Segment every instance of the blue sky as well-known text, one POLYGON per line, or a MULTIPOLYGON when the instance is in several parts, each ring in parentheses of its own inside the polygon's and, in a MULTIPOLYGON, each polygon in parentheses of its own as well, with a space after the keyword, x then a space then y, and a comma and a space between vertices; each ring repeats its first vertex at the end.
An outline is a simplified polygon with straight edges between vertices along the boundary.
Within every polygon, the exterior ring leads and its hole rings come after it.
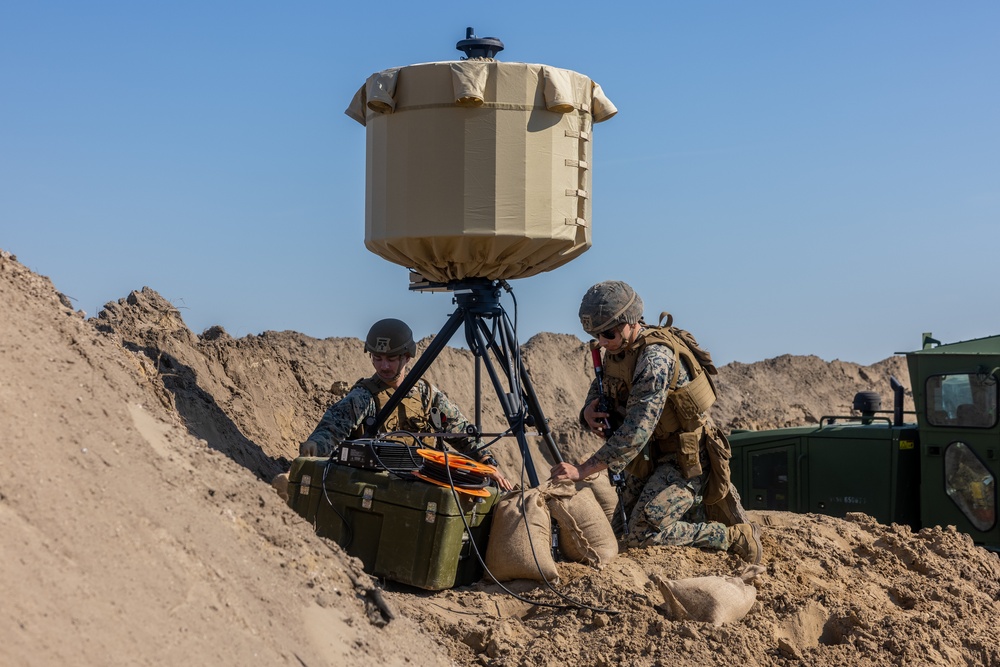
POLYGON ((55 2, 22 0, 0 4, 0 247, 52 281, 88 315, 146 285, 173 302, 196 334, 217 323, 235 336, 290 329, 316 337, 362 337, 373 320, 392 315, 409 321, 418 337, 438 332, 454 308, 449 294, 409 292, 407 271, 364 248, 365 129, 342 113, 356 90, 373 71, 421 62, 455 60, 467 26, 505 42, 500 61, 541 63, 578 71, 599 82, 620 113, 594 129, 592 249, 561 268, 511 283, 517 297, 519 339, 544 331, 583 335, 576 318, 580 297, 593 282, 619 278, 637 287, 650 321, 666 309, 723 363, 802 353, 867 364, 918 346, 924 330, 946 343, 1000 333, 995 254, 1000 233, 1000 2, 737 1, 637 3, 289 2, 55 2))

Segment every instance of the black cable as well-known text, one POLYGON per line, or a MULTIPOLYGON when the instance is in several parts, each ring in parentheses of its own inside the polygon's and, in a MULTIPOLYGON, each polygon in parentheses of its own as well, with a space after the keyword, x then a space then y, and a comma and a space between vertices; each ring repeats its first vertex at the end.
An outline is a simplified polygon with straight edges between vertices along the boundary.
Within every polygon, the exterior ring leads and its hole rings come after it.
POLYGON ((501 308, 502 315, 511 328, 514 339, 514 349, 512 353, 513 359, 515 363, 514 373, 519 383, 522 361, 518 340, 517 329, 518 315, 519 311, 516 296, 512 289, 506 281, 501 281, 501 285, 510 296, 513 303, 514 313, 513 323, 510 319, 506 311, 501 308))
MULTIPOLYGON (((333 464, 332 455, 324 465, 324 470, 322 478, 322 485, 324 497, 327 502, 343 523, 348 533, 348 539, 346 543, 342 545, 338 544, 342 549, 346 550, 353 541, 354 533, 352 528, 344 515, 339 512, 328 495, 327 486, 327 477, 333 464)), ((314 524, 314 529, 317 527, 314 524)))
MULTIPOLYGON (((469 535, 469 540, 472 550, 483 569, 504 592, 518 600, 532 605, 550 607, 558 609, 569 609, 569 606, 532 600, 517 594, 506 587, 492 574, 480 552, 476 543, 462 507, 461 500, 456 489, 453 485, 451 489, 453 497, 458 507, 465 529, 469 535)), ((524 467, 522 461, 522 481, 524 467)), ((536 558, 536 566, 541 570, 536 558)), ((450 467, 447 469, 450 474, 450 467)))

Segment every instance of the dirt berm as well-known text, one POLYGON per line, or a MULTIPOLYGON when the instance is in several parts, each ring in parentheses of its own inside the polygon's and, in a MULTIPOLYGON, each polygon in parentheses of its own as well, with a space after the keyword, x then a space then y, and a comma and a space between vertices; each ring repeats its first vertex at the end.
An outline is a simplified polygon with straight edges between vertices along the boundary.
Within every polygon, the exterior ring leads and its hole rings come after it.
MULTIPOLYGON (((0 537, 4 556, 0 563, 0 665, 668 665, 999 665, 1000 559, 948 527, 921 530, 880 525, 862 514, 841 518, 761 512, 766 571, 755 580, 756 601, 742 620, 721 626, 669 619, 655 579, 738 574, 743 564, 731 555, 670 546, 625 552, 602 571, 562 562, 559 594, 601 610, 531 606, 483 583, 433 594, 372 579, 336 545, 322 539, 278 498, 266 482, 285 467, 328 404, 371 370, 358 339, 315 339, 293 332, 271 332, 234 339, 217 326, 197 336, 186 327, 178 310, 148 287, 108 304, 96 318, 85 319, 45 277, 32 273, 7 252, 0 251, 0 537)), ((721 399, 712 414, 727 428, 813 423, 824 414, 848 414, 855 391, 876 390, 889 400, 889 375, 908 385, 904 361, 896 356, 869 367, 811 357, 785 356, 752 364, 729 364, 720 370, 721 399)), ((582 459, 599 444, 574 423, 591 374, 583 341, 568 335, 539 334, 523 344, 523 357, 564 457, 582 459)), ((464 407, 473 403, 472 360, 468 351, 447 348, 426 376, 464 407)), ((516 477, 521 462, 513 444, 494 447, 504 469, 516 477)), ((552 592, 524 585, 517 590, 557 605, 565 601, 552 592)), ((484 425, 499 425, 498 409, 484 397, 484 425)), ((536 468, 547 471, 546 451, 535 443, 536 468)))

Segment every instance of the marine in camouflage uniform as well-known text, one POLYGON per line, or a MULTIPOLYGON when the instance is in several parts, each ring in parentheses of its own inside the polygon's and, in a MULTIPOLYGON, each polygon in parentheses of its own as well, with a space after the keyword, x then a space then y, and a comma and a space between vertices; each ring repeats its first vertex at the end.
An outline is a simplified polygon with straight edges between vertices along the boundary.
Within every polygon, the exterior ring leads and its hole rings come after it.
MULTIPOLYGON (((620 512, 616 513, 615 530, 626 546, 635 547, 659 544, 668 545, 687 545, 724 550, 729 548, 728 528, 720 522, 705 522, 701 494, 710 466, 704 448, 700 453, 704 473, 686 480, 676 460, 676 453, 664 454, 657 462, 650 476, 625 475, 625 488, 621 500, 628 518, 628 531, 624 536, 620 512)), ((620 473, 636 458, 651 439, 664 407, 676 361, 672 350, 663 345, 648 345, 639 356, 623 422, 603 445, 588 461, 604 465, 613 473, 620 473)), ((596 380, 588 391, 587 404, 599 397, 596 380)), ((681 386, 689 381, 688 371, 682 367, 679 372, 681 386)))
MULTIPOLYGON (((578 480, 605 469, 625 477, 620 502, 629 521, 626 532, 621 511, 615 513, 614 527, 622 543, 630 548, 651 545, 684 545, 732 551, 748 562, 759 563, 762 551, 757 526, 745 522, 732 525, 707 520, 703 498, 712 464, 702 438, 684 463, 678 458, 684 456, 677 432, 663 433, 669 392, 690 382, 691 375, 667 344, 655 344, 657 339, 642 320, 642 301, 630 286, 617 280, 594 285, 585 296, 580 311, 582 327, 605 348, 605 364, 613 363, 618 373, 632 372, 629 379, 611 375, 611 413, 622 418, 601 448, 578 467, 565 462, 552 467, 552 478, 578 480), (628 356, 637 340, 634 369, 628 356), (643 466, 645 456, 652 459, 643 466)), ((607 428, 606 416, 597 412, 599 385, 596 379, 591 385, 580 419, 585 426, 599 432, 607 428)), ((714 435, 716 427, 706 415, 695 415, 704 431, 714 435)))

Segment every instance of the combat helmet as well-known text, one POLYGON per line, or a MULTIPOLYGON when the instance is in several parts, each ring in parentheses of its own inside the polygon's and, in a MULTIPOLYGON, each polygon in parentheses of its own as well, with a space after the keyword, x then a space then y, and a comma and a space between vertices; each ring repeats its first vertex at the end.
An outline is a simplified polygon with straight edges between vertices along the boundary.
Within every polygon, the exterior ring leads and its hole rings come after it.
POLYGON ((412 331, 406 323, 397 319, 389 318, 380 320, 373 324, 369 331, 365 341, 364 348, 366 352, 391 356, 406 354, 411 357, 416 357, 416 345, 413 339, 412 331))
POLYGON ((631 286, 621 281, 604 281, 589 288, 583 297, 579 311, 579 316, 584 330, 596 338, 599 333, 607 330, 620 323, 635 324, 641 320, 643 312, 643 302, 631 286))

